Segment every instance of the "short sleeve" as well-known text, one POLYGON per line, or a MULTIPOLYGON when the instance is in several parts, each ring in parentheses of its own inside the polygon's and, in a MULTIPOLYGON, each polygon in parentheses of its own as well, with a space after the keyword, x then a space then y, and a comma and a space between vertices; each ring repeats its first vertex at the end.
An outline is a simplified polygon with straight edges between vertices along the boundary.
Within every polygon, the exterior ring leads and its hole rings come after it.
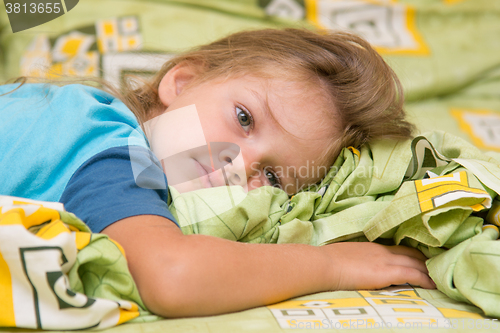
POLYGON ((68 183, 59 201, 64 204, 66 210, 73 213, 85 222, 93 232, 99 232, 116 221, 129 217, 140 215, 156 215, 164 217, 177 223, 168 207, 168 185, 167 180, 158 161, 148 149, 137 146, 123 146, 108 149, 92 157, 78 168, 68 183))
MULTIPOLYGON (((0 131, 2 135, 0 141, 0 174, 9 176, 0 178, 0 194, 46 201, 58 201, 70 180, 84 163, 98 154, 114 147, 139 146, 148 149, 147 139, 141 128, 135 115, 125 104, 115 97, 97 88, 74 84, 59 86, 47 84, 30 84, 26 83, 13 92, 0 97, 0 131)), ((0 94, 15 89, 17 85, 9 85, 0 87, 0 94)))

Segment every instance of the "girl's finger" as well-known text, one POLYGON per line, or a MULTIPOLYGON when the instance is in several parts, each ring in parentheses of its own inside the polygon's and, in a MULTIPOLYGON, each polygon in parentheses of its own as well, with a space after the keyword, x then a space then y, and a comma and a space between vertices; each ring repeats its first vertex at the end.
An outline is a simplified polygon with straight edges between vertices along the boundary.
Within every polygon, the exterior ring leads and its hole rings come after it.
POLYGON ((423 253, 416 249, 405 246, 400 245, 397 245, 393 246, 388 246, 389 251, 394 254, 407 255, 405 256, 413 257, 413 258, 425 261, 428 259, 423 253))
POLYGON ((436 287, 435 283, 432 280, 427 274, 415 269, 399 266, 393 266, 392 270, 394 275, 398 277, 391 283, 396 284, 403 284, 407 283, 414 286, 419 286, 426 289, 435 289, 436 287))
POLYGON ((397 255, 393 258, 392 265, 393 266, 401 266, 409 268, 415 269, 425 274, 428 274, 428 270, 426 264, 425 266, 425 262, 419 259, 412 257, 404 255, 397 255))

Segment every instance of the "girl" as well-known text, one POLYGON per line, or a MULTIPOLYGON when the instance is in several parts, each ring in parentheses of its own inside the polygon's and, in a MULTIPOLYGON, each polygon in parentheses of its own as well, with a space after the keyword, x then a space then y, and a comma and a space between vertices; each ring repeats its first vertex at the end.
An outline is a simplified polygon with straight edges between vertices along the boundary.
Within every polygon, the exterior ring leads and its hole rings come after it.
MULTIPOLYGON (((282 171, 291 166, 296 170, 315 163, 326 171, 344 146, 358 147, 372 139, 385 137, 408 138, 413 127, 403 118, 401 85, 393 72, 367 42, 349 33, 315 33, 304 30, 287 29, 240 32, 179 56, 166 63, 151 83, 134 90, 130 88, 123 94, 113 91, 122 101, 98 89, 79 85, 54 86, 31 84, 1 86, 0 106, 2 194, 63 202, 66 208, 84 220, 94 232, 103 232, 121 244, 125 249, 129 266, 142 298, 150 311, 166 317, 209 315, 245 309, 319 291, 365 288, 379 288, 394 284, 408 283, 434 289, 424 263, 425 257, 416 250, 400 246, 388 247, 373 243, 338 243, 321 247, 293 244, 279 245, 245 244, 203 235, 183 235, 167 207, 168 193, 166 181, 185 184, 194 178, 201 178, 184 190, 223 185, 240 185, 250 190, 266 185, 279 187, 291 194, 319 181, 325 173, 287 174, 282 171), (206 143, 225 143, 207 155, 195 150, 180 156, 180 169, 188 175, 164 177, 159 163, 146 162, 151 150, 143 137, 134 135, 139 124, 154 124, 154 134, 165 131, 158 117, 188 110, 194 105, 206 143), (230 172, 222 178, 206 160, 207 156, 232 166, 234 158, 229 148, 237 147, 243 172, 230 172), (146 165, 138 172, 134 164, 146 165)), ((162 135, 158 141, 172 152, 184 152, 186 140, 193 140, 194 132, 180 131, 166 141, 162 135)))

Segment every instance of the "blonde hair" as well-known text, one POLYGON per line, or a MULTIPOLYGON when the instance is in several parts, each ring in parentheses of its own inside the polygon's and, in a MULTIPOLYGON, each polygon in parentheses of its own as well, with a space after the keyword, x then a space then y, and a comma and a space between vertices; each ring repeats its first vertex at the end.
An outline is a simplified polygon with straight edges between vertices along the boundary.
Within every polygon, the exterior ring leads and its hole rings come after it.
POLYGON ((196 83, 222 77, 229 77, 248 74, 266 77, 277 77, 297 81, 308 81, 312 84, 318 84, 333 102, 331 116, 335 120, 338 134, 332 140, 329 151, 325 152, 324 156, 332 163, 342 148, 347 146, 360 147, 365 143, 378 138, 388 138, 403 139, 410 138, 415 126, 405 120, 402 86, 396 75, 377 52, 363 39, 351 33, 339 31, 318 33, 302 29, 265 29, 261 30, 238 32, 175 57, 166 63, 150 82, 137 89, 126 92, 124 96, 125 101, 141 122, 148 119, 150 111, 162 107, 158 95, 158 87, 161 80, 168 71, 178 64, 185 63, 195 67, 197 71, 196 83))
MULTIPOLYGON (((143 82, 138 89, 135 81, 126 81, 121 92, 102 79, 89 79, 101 84, 103 88, 123 101, 136 116, 141 124, 152 117, 154 113, 163 108, 158 93, 159 82, 169 70, 181 63, 188 64, 196 70, 196 78, 191 84, 195 84, 218 78, 228 78, 240 75, 250 74, 257 76, 271 78, 275 77, 288 80, 304 82, 320 87, 333 104, 329 116, 333 119, 332 136, 328 150, 318 159, 332 163, 343 147, 353 146, 358 148, 371 140, 382 138, 405 139, 410 138, 415 126, 408 122, 403 107, 403 93, 401 84, 394 72, 374 49, 363 39, 351 33, 340 31, 325 31, 315 32, 303 29, 290 29, 268 29, 237 32, 226 37, 176 56, 164 64, 159 72, 149 82, 143 82)), ((84 83, 84 79, 70 81, 84 83)))

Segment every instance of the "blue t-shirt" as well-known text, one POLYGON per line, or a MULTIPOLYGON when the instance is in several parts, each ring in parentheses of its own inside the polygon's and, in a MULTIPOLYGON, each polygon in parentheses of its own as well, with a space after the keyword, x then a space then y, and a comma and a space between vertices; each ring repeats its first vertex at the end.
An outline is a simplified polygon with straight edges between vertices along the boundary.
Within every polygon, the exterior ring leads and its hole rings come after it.
POLYGON ((121 101, 99 89, 81 85, 68 85, 61 87, 45 84, 26 84, 9 94, 17 85, 0 85, 0 106, 0 194, 47 201, 59 201, 65 204, 65 208, 86 222, 93 232, 99 232, 112 223, 127 217, 146 214, 162 216, 175 221, 167 206, 168 186, 160 164, 153 155, 134 115, 121 101))

